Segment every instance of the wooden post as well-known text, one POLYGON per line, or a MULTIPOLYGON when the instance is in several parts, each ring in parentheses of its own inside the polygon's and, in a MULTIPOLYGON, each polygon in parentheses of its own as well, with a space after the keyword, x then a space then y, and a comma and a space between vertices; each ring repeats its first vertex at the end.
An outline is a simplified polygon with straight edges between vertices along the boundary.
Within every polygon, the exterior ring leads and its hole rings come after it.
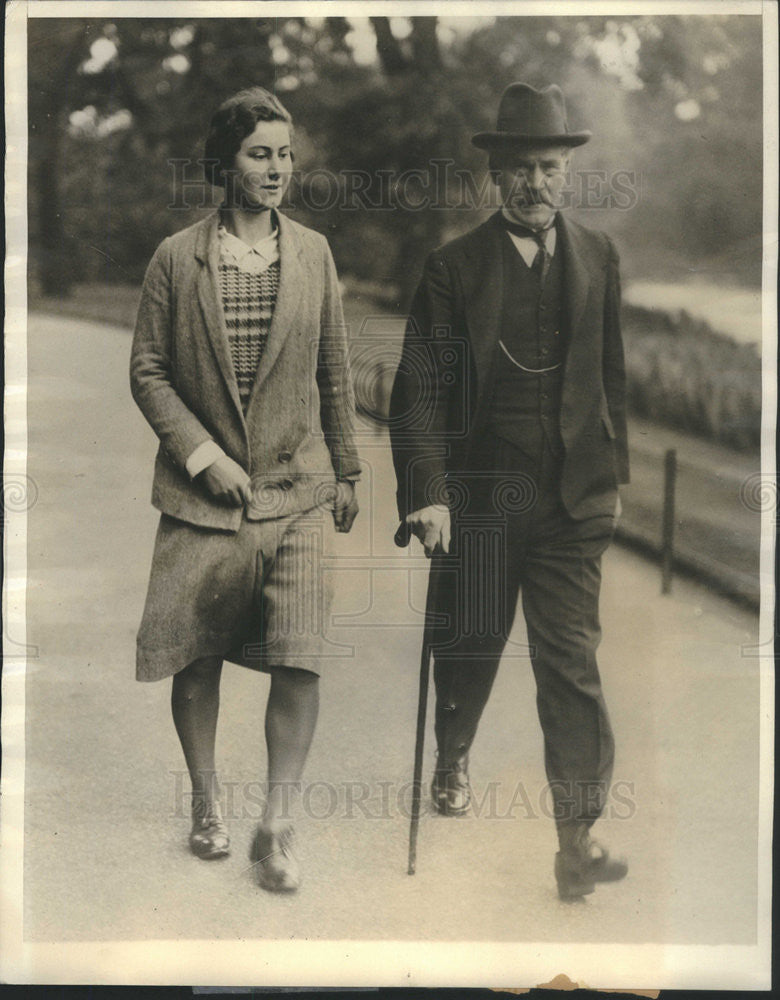
POLYGON ((674 554, 675 498, 677 463, 676 449, 668 449, 665 455, 664 480, 664 494, 662 536, 662 594, 671 593, 672 585, 674 554))

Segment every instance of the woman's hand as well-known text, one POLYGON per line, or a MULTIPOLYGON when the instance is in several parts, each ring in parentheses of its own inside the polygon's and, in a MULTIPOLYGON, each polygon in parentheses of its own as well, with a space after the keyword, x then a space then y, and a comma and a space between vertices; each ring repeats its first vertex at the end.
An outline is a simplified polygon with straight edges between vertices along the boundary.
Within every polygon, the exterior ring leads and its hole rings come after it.
POLYGON ((356 496, 355 484, 349 481, 338 481, 336 488, 336 494, 333 505, 333 516, 336 530, 343 533, 348 533, 359 511, 359 507, 356 496))
POLYGON ((252 493, 250 477, 240 465, 227 456, 223 456, 211 464, 197 477, 213 497, 234 507, 240 507, 252 501, 252 493))

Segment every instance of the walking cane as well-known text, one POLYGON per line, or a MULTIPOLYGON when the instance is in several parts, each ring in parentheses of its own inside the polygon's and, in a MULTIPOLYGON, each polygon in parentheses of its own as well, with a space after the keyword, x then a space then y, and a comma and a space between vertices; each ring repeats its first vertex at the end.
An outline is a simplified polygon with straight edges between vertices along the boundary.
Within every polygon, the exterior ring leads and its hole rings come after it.
MULTIPOLYGON (((430 622, 435 606, 435 581, 432 565, 429 573, 422 647, 421 653, 418 704, 414 764, 408 860, 408 875, 414 875, 416 870, 416 853, 422 793, 422 776, 424 745, 432 640, 432 627, 430 622)), ((394 537, 395 544, 400 547, 407 547, 411 538, 411 527, 404 521, 398 528, 394 537)))

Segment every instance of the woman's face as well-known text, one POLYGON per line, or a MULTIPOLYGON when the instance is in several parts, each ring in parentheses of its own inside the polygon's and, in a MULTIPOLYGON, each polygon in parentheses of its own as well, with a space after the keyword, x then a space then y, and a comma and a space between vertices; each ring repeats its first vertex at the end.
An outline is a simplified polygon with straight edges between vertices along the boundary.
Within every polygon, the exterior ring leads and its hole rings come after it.
POLYGON ((238 207, 251 211, 261 211, 277 207, 290 181, 292 170, 292 156, 289 129, 285 122, 274 120, 258 123, 254 131, 245 137, 234 159, 233 186, 233 199, 238 207))

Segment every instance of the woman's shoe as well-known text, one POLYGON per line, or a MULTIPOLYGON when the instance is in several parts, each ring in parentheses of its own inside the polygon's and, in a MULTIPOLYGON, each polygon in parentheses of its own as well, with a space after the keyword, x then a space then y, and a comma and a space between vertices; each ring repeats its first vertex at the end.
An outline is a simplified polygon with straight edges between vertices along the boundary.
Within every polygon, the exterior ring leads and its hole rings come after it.
POLYGON ((193 854, 204 860, 211 860, 227 856, 230 852, 230 841, 227 828, 222 817, 220 806, 215 802, 205 802, 201 801, 193 802, 192 813, 193 822, 189 840, 190 848, 193 854))
POLYGON ((300 869, 292 849, 294 834, 292 826, 288 826, 276 832, 261 824, 257 829, 250 851, 250 860, 253 862, 260 887, 272 892, 287 893, 296 891, 301 883, 300 869))

